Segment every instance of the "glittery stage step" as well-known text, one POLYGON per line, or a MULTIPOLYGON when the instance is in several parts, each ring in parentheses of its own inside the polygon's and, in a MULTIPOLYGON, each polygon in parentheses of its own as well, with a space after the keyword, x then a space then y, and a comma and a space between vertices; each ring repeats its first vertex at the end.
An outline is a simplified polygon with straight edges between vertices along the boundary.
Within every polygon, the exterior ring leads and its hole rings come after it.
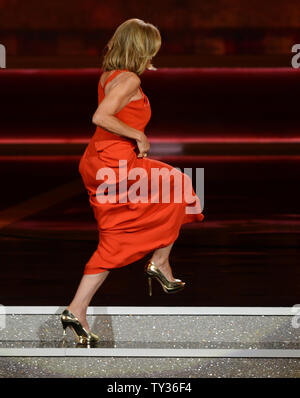
POLYGON ((233 370, 242 365, 241 378, 250 373, 248 366, 252 369, 253 377, 262 377, 263 372, 267 372, 269 377, 294 377, 300 369, 300 331, 298 325, 298 307, 108 307, 89 307, 88 318, 91 329, 100 336, 101 342, 95 347, 82 347, 77 344, 71 331, 67 328, 67 340, 63 342, 59 315, 65 307, 1 307, 0 350, 0 377, 22 377, 24 369, 28 373, 52 377, 58 374, 67 377, 74 375, 84 375, 88 377, 133 377, 133 368, 139 377, 159 375, 159 367, 163 364, 166 377, 175 377, 174 368, 176 374, 186 378, 187 366, 191 366, 194 377, 207 377, 208 369, 204 364, 210 363, 210 373, 216 376, 220 370, 218 365, 228 363, 223 369, 223 377, 233 377, 233 370), (131 370, 128 369, 125 358, 131 363, 131 370))

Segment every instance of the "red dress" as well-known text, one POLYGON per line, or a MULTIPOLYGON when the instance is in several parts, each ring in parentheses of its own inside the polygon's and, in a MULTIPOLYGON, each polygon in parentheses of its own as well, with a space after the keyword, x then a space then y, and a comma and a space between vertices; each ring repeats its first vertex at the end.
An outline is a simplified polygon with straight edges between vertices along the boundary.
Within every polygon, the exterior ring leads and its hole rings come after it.
MULTIPOLYGON (((99 237, 99 242, 97 248, 85 266, 84 274, 95 274, 125 266, 140 259, 153 250, 167 246, 177 239, 182 224, 190 222, 202 221, 205 216, 201 213, 200 202, 193 189, 190 177, 172 166, 157 160, 151 159, 151 155, 143 158, 137 158, 138 152, 136 141, 107 131, 97 125, 96 130, 80 160, 79 171, 89 195, 89 201, 95 215, 99 237), (178 177, 188 185, 181 185, 189 188, 193 196, 186 199, 181 190, 181 201, 175 199, 174 187, 178 187, 178 177), (162 196, 162 187, 163 181, 168 183, 170 195, 165 201, 162 196), (161 171, 169 172, 158 180, 153 177, 151 173, 156 168, 161 171), (136 186, 139 179, 141 184, 148 184, 149 189, 146 193, 143 188, 136 186), (189 207, 197 208, 197 212, 193 214, 187 214, 186 209, 189 207), (112 200, 105 203, 104 198, 112 200), (136 197, 142 198, 138 203, 136 197), (109 170, 107 175, 101 174, 109 170), (173 171, 174 177, 169 173, 173 171)), ((132 127, 143 132, 151 117, 151 108, 148 98, 140 88, 143 98, 132 101, 120 110, 115 116, 132 127)), ((115 70, 107 79, 103 88, 99 79, 98 92, 98 99, 100 104, 105 94, 104 91, 105 85, 123 70, 115 70)))

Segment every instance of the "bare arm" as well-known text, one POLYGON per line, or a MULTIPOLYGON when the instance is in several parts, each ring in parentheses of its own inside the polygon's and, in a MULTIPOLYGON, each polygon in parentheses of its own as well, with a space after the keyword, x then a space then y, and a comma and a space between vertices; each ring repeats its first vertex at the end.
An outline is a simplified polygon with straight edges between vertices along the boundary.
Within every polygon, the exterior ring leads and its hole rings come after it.
POLYGON ((135 129, 126 124, 116 117, 114 115, 130 102, 131 98, 135 95, 140 83, 140 79, 132 73, 122 79, 115 85, 110 88, 94 114, 92 120, 93 123, 109 131, 117 134, 123 136, 137 140, 143 132, 135 129))
POLYGON ((130 73, 109 89, 104 98, 98 107, 92 118, 93 123, 110 132, 129 138, 136 140, 140 152, 137 157, 145 157, 150 148, 150 145, 146 136, 143 132, 131 127, 113 115, 117 113, 125 106, 129 103, 131 99, 135 94, 140 84, 140 79, 135 74, 130 73))

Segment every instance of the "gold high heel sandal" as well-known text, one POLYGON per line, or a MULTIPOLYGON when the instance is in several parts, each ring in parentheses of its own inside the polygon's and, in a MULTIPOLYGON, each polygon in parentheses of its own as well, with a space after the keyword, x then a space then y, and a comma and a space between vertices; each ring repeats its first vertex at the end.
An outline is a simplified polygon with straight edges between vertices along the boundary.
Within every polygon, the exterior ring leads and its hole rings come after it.
POLYGON ((149 261, 145 266, 145 271, 148 276, 149 295, 152 296, 152 278, 156 278, 160 283, 161 284, 164 291, 169 294, 170 293, 175 293, 183 289, 185 285, 185 282, 183 282, 179 279, 175 279, 175 281, 169 281, 159 269, 158 269, 153 261, 149 261))
POLYGON ((78 343, 82 344, 86 344, 95 343, 99 341, 99 337, 95 334, 91 332, 90 333, 86 331, 86 330, 75 316, 67 309, 65 309, 60 316, 63 328, 63 337, 67 336, 66 335, 66 331, 67 327, 70 327, 74 334, 78 343))

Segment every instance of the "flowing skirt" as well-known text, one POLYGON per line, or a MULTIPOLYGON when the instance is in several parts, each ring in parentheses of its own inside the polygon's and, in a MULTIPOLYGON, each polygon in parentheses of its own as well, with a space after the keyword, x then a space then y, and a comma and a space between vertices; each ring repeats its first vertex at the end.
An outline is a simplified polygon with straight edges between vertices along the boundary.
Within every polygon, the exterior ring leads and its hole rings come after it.
POLYGON ((79 162, 79 171, 86 189, 89 195, 89 201, 96 219, 99 236, 99 242, 97 248, 85 266, 84 274, 95 274, 125 266, 140 259, 153 250, 167 246, 177 239, 182 224, 193 222, 200 222, 205 218, 201 211, 199 196, 195 194, 190 177, 186 174, 166 163, 149 158, 138 158, 135 145, 129 140, 113 140, 91 141, 79 162))

